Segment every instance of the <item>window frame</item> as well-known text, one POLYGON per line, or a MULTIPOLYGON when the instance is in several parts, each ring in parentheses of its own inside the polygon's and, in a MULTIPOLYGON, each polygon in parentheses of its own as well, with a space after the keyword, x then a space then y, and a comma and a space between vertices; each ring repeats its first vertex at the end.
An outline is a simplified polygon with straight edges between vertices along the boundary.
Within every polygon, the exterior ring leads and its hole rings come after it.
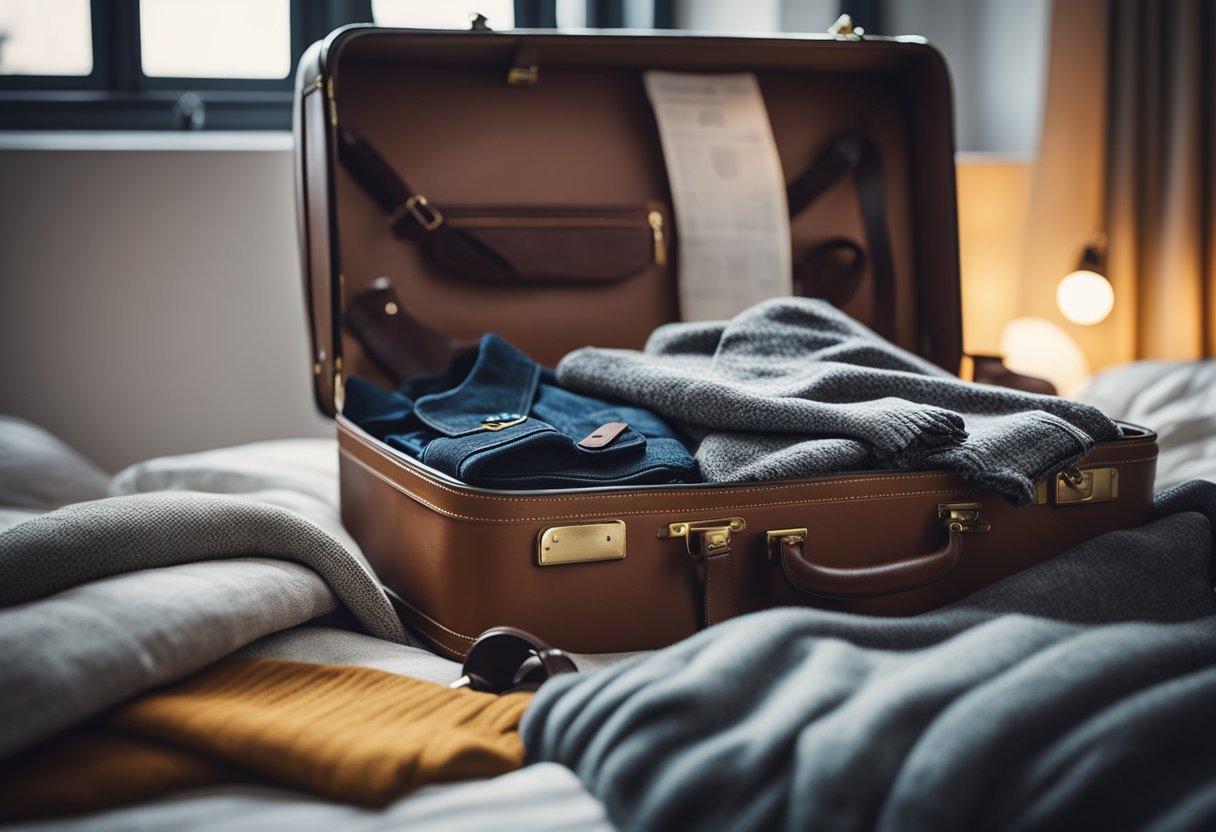
MULTIPOLYGON (((91 0, 90 8, 93 67, 89 75, 0 75, 0 130, 290 130, 295 67, 306 48, 342 25, 373 21, 371 0, 290 0, 291 72, 283 79, 184 78, 152 77, 143 74, 140 47, 139 0, 91 0), (201 123, 190 115, 201 102, 203 115, 201 123)), ((555 0, 515 0, 516 24, 519 28, 551 28, 556 25, 555 0)))

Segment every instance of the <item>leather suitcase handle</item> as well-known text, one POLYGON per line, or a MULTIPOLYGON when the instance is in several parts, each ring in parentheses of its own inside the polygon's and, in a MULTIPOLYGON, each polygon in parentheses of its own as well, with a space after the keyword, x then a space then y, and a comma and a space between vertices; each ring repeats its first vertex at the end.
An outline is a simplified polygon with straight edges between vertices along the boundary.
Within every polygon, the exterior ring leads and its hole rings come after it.
POLYGON ((786 536, 780 539, 779 554, 783 575, 793 587, 808 594, 833 597, 867 597, 891 594, 924 586, 944 577, 956 567, 961 556, 964 528, 957 523, 948 526, 946 544, 932 553, 857 567, 834 567, 817 564, 807 557, 804 537, 795 535, 786 536))

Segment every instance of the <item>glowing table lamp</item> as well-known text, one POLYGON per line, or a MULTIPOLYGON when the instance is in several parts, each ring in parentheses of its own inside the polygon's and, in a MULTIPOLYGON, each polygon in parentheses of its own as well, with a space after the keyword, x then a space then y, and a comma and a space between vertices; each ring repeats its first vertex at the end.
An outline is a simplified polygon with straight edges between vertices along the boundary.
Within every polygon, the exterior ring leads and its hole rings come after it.
POLYGON ((1114 303, 1113 287, 1104 275, 1105 245, 1105 235, 1097 233, 1084 250, 1078 269, 1065 276, 1057 286, 1056 299, 1059 310, 1068 321, 1080 325, 1094 325, 1106 319, 1112 310, 1114 303))

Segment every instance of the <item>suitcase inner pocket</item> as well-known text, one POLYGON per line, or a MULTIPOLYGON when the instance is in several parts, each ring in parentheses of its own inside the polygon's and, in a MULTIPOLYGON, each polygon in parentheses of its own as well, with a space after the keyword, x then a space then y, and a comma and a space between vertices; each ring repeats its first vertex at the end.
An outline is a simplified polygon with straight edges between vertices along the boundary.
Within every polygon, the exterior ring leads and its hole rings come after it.
POLYGON ((466 278, 479 279, 585 283, 601 283, 621 281, 654 265, 665 266, 667 259, 667 212, 658 204, 643 203, 623 206, 443 206, 436 209, 442 220, 434 229, 425 233, 425 245, 430 255, 447 269, 466 278))

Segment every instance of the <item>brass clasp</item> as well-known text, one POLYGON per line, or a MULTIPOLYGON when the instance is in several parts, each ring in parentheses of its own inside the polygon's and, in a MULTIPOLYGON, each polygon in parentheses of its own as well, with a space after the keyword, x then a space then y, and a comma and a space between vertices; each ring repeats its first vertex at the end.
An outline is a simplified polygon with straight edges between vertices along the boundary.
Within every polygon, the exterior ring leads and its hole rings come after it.
POLYGON ((990 524, 983 522, 980 515, 982 504, 977 502, 967 503, 946 503, 938 505, 938 518, 949 530, 964 533, 983 533, 989 531, 990 524))
POLYGON ((730 537, 733 532, 742 532, 746 527, 746 522, 741 516, 715 520, 687 521, 671 523, 658 530, 658 538, 683 538, 689 555, 695 558, 700 558, 700 552, 695 542, 696 537, 707 536, 707 546, 711 552, 730 545, 730 537))
POLYGON ((1067 469, 1056 476, 1055 504, 1062 505, 1108 502, 1116 500, 1118 496, 1118 470, 1112 467, 1081 470, 1067 469))
POLYGON ((524 86, 535 85, 539 79, 538 52, 535 46, 523 45, 518 48, 515 54, 512 65, 508 71, 507 83, 516 86, 524 86))
POLYGON ((808 528, 791 528, 787 529, 770 530, 766 532, 766 540, 768 559, 775 562, 779 557, 782 540, 788 537, 799 538, 804 544, 808 536, 808 528))
POLYGON ((861 41, 865 33, 863 28, 855 25, 851 16, 847 14, 841 14, 833 24, 828 28, 828 33, 834 36, 839 40, 848 41, 861 41))
POLYGON ((1118 495, 1118 470, 1113 467, 1105 467, 1080 470, 1074 467, 1069 467, 1051 477, 1045 479, 1036 484, 1035 504, 1074 505, 1117 501, 1118 495))

